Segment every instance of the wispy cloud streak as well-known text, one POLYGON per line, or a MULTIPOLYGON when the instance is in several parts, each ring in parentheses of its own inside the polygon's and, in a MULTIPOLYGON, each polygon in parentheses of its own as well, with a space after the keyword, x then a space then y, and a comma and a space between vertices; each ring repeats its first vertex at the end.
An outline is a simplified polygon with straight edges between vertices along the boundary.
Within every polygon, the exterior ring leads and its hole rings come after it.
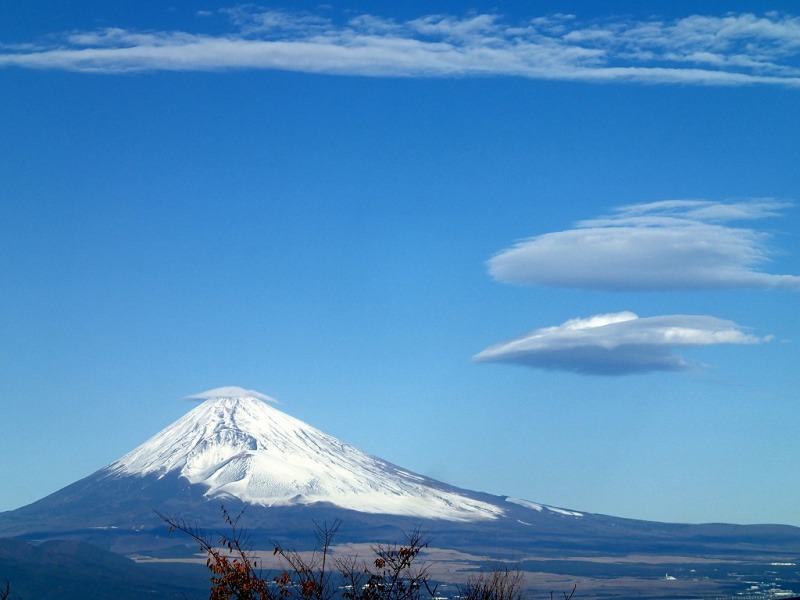
POLYGON ((572 229, 540 235, 520 242, 492 257, 488 262, 489 273, 498 281, 530 285, 621 291, 642 290, 768 288, 800 290, 800 276, 763 273, 757 269, 771 258, 770 235, 752 228, 731 226, 730 222, 751 220, 775 216, 790 205, 779 201, 759 199, 741 202, 725 203, 702 200, 661 201, 620 207, 611 216, 581 221, 572 229))
POLYGON ((560 325, 541 329, 487 348, 473 358, 479 362, 497 362, 521 365, 539 369, 565 371, 593 375, 623 375, 661 371, 679 371, 688 369, 693 366, 674 351, 679 348, 725 344, 756 344, 770 341, 771 336, 761 338, 745 332, 742 327, 733 322, 705 315, 672 315, 642 318, 631 312, 620 312, 570 320, 560 325))
POLYGON ((467 16, 430 15, 402 22, 371 15, 360 15, 340 24, 321 16, 239 8, 222 12, 231 25, 228 34, 212 35, 187 31, 135 31, 123 28, 76 32, 58 37, 51 43, 0 46, 0 66, 112 73, 153 70, 273 69, 339 75, 417 77, 519 76, 534 79, 658 84, 743 85, 762 84, 800 87, 800 18, 782 14, 730 14, 722 17, 696 15, 674 20, 633 21, 620 18, 586 23, 571 15, 555 14, 511 24, 496 14, 471 14, 467 16))

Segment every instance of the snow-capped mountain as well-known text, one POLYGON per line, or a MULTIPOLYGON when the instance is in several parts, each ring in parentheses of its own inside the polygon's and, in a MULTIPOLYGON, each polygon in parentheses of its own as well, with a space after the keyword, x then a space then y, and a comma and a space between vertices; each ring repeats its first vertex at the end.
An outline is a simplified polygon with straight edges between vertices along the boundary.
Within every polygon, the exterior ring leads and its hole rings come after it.
POLYGON ((209 531, 224 525, 220 505, 234 515, 245 510, 244 526, 254 535, 314 545, 313 523, 342 522, 339 541, 364 542, 401 539, 403 532, 421 527, 442 547, 488 551, 515 560, 535 549, 541 556, 579 556, 612 550, 614 554, 691 552, 706 555, 721 552, 731 556, 754 549, 794 552, 800 543, 800 528, 784 526, 694 525, 645 522, 552 507, 527 500, 462 489, 427 478, 360 451, 274 408, 262 393, 229 386, 193 396, 204 401, 180 419, 110 465, 34 503, 0 515, 0 536, 36 540, 69 539, 87 541, 128 555, 166 551, 192 552, 187 543, 168 535, 162 513, 209 531))
POLYGON ((354 511, 462 521, 493 519, 504 513, 499 507, 445 489, 434 481, 410 472, 354 448, 323 432, 268 405, 263 394, 235 387, 226 387, 207 391, 195 397, 206 398, 203 403, 135 449, 107 467, 107 477, 156 475, 160 478, 175 472, 192 484, 201 485, 207 498, 236 498, 248 504, 267 506, 305 505, 323 502, 354 511))

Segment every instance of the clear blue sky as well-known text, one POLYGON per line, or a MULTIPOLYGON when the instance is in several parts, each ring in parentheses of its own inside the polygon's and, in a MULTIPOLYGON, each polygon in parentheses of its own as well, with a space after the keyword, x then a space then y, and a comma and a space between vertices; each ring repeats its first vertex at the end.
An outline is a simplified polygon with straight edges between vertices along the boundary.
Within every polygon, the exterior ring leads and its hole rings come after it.
POLYGON ((799 524, 800 396, 800 15, 794 2, 627 3, 551 2, 501 3, 354 2, 336 7, 306 3, 257 7, 204 1, 170 8, 161 2, 84 2, 66 12, 62 3, 12 0, 0 5, 0 511, 27 504, 101 468, 192 408, 182 397, 213 387, 237 385, 275 396, 283 410, 365 451, 458 486, 590 512, 663 521, 799 524))

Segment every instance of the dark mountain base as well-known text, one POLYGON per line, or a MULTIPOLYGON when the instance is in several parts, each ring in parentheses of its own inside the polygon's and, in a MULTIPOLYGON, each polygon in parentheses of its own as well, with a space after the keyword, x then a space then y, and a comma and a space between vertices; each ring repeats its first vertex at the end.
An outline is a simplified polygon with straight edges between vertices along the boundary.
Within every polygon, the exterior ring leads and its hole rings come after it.
POLYGON ((161 477, 108 477, 101 471, 30 505, 0 514, 0 536, 27 540, 72 539, 86 541, 121 554, 150 553, 189 544, 167 533, 167 526, 155 511, 212 532, 225 528, 220 506, 224 505, 232 517, 242 513, 241 524, 256 538, 306 549, 315 543, 314 525, 341 521, 337 542, 401 542, 403 533, 420 527, 437 546, 513 559, 533 553, 547 557, 594 556, 624 556, 635 554, 738 558, 766 555, 787 557, 791 563, 800 551, 800 528, 780 525, 674 524, 634 520, 586 513, 580 516, 546 508, 538 510, 506 501, 504 497, 464 491, 477 500, 501 506, 506 513, 500 519, 459 522, 357 512, 322 503, 309 506, 271 507, 247 505, 234 498, 207 499, 202 486, 192 485, 174 473, 161 477))
POLYGON ((36 545, 17 540, 0 539, 0 583, 10 582, 11 598, 46 600, 138 600, 149 597, 171 600, 198 600, 208 598, 208 572, 203 565, 141 565, 120 555, 102 550, 93 545, 72 540, 51 541, 36 545))

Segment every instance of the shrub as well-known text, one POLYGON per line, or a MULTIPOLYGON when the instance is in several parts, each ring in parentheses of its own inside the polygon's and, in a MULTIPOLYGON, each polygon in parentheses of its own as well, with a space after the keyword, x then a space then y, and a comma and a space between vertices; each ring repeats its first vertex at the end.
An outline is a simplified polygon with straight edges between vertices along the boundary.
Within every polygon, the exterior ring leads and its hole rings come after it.
MULTIPOLYGON (((418 556, 429 543, 418 528, 405 535, 405 543, 372 546, 374 558, 367 563, 356 557, 332 558, 332 544, 341 522, 337 520, 332 525, 314 523, 317 546, 308 558, 295 551, 276 546, 273 553, 280 559, 281 568, 271 578, 265 574, 239 523, 242 513, 233 518, 223 506, 222 513, 229 532, 221 535, 215 545, 205 532, 182 521, 157 513, 169 526, 170 531, 180 531, 194 539, 206 555, 206 563, 212 574, 210 600, 437 600, 436 587, 431 580, 427 565, 419 563, 418 556)), ((459 600, 522 600, 523 574, 517 569, 499 568, 470 578, 459 590, 459 600)), ((575 590, 568 594, 564 593, 564 600, 572 600, 575 590)))
POLYGON ((229 530, 214 544, 205 531, 173 518, 157 513, 168 524, 170 531, 181 531, 194 539, 206 555, 206 564, 212 573, 210 600, 332 600, 337 597, 343 600, 420 600, 424 597, 435 598, 436 591, 429 578, 427 568, 419 565, 415 560, 420 552, 428 543, 418 529, 407 535, 405 544, 372 547, 376 558, 371 562, 362 562, 354 557, 335 560, 331 569, 331 546, 340 523, 319 525, 315 523, 317 547, 308 560, 295 551, 276 546, 273 554, 280 557, 283 568, 271 579, 265 576, 261 565, 252 551, 244 531, 238 525, 241 514, 234 518, 222 506, 222 513, 229 530), (334 573, 339 574, 335 581, 331 581, 334 573))

